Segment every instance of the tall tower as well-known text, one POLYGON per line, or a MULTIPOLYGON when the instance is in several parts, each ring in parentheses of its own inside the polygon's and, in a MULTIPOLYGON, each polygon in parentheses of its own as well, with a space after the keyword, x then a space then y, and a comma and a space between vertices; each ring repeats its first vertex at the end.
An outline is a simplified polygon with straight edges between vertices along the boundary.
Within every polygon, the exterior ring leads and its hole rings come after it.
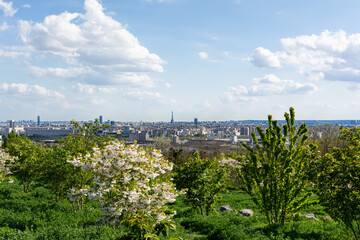
POLYGON ((37 125, 40 126, 40 116, 37 116, 37 125))
POLYGON ((173 111, 172 111, 171 124, 175 124, 174 123, 173 111))
POLYGON ((100 114, 99 119, 100 124, 103 124, 103 116, 101 115, 100 114))

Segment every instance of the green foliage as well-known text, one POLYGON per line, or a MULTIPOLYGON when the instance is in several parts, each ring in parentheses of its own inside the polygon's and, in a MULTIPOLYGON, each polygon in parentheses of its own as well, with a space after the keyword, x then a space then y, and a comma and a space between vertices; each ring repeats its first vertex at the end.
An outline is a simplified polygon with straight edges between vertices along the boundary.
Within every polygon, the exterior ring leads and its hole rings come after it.
MULTIPOLYGON (((104 214, 98 209, 99 203, 91 201, 87 202, 82 211, 73 212, 71 203, 67 200, 55 201, 53 192, 43 187, 30 189, 30 193, 24 193, 17 180, 11 184, 6 182, 0 183, 0 239, 75 239, 100 239, 111 240, 115 239, 122 240, 139 239, 143 238, 134 238, 134 229, 122 226, 114 227, 107 225, 99 225, 97 220, 104 214)), ((252 217, 248 218, 232 212, 206 216, 185 213, 188 204, 184 195, 180 196, 172 206, 178 213, 174 219, 177 225, 177 231, 170 232, 168 236, 160 235, 158 239, 165 240, 173 239, 200 240, 211 239, 222 240, 255 239, 311 239, 324 240, 333 239, 341 240, 347 237, 347 231, 343 225, 331 220, 323 221, 320 215, 315 216, 320 220, 316 222, 302 217, 290 223, 286 223, 282 226, 266 225, 266 216, 259 212, 257 207, 252 201, 249 195, 236 191, 229 191, 225 193, 219 193, 219 200, 216 206, 217 208, 224 204, 230 204, 234 209, 251 208, 257 213, 252 217)), ((311 208, 305 208, 302 213, 307 213, 314 210, 312 205, 311 208)), ((156 239, 157 236, 149 234, 148 239, 156 239)))
POLYGON ((194 207, 200 209, 202 215, 207 214, 211 211, 215 202, 217 198, 217 194, 225 188, 224 181, 226 174, 225 168, 219 164, 216 159, 201 159, 199 153, 195 152, 192 159, 188 159, 190 160, 184 165, 179 167, 175 170, 176 175, 175 176, 174 181, 178 189, 186 189, 186 198, 188 202, 194 207))
POLYGON ((89 202, 83 210, 75 213, 72 210, 72 206, 68 200, 55 202, 52 192, 48 189, 42 187, 31 189, 29 193, 24 193, 21 186, 16 181, 11 184, 6 182, 0 184, 0 239, 110 239, 127 239, 123 237, 128 235, 128 230, 124 228, 115 228, 105 225, 99 226, 96 221, 103 216, 102 212, 98 209, 98 203, 94 202, 89 202))
POLYGON ((30 140, 24 136, 20 136, 12 131, 6 138, 4 143, 5 151, 11 155, 11 156, 15 157, 13 161, 9 162, 8 167, 13 176, 15 176, 23 185, 25 193, 29 191, 31 186, 35 183, 39 176, 39 167, 46 151, 42 148, 40 144, 35 144, 30 140))
POLYGON ((105 124, 100 124, 99 120, 97 119, 93 122, 84 122, 83 125, 75 121, 71 122, 74 128, 74 133, 70 134, 66 137, 61 139, 60 143, 63 147, 65 149, 70 152, 71 157, 77 157, 81 155, 85 156, 87 153, 92 152, 94 147, 98 147, 102 149, 108 142, 112 140, 111 136, 107 135, 108 136, 103 136, 99 134, 101 130, 108 128, 109 126, 105 124))
POLYGON ((344 140, 349 144, 342 148, 332 148, 332 153, 324 156, 319 165, 319 176, 317 182, 321 204, 323 204, 333 219, 342 221, 353 233, 356 239, 360 238, 360 165, 360 127, 356 127, 352 129, 341 128, 342 134, 341 132, 340 140, 344 140))
POLYGON ((309 192, 304 195, 300 196, 311 179, 309 176, 312 164, 312 161, 315 157, 316 145, 307 145, 306 141, 308 138, 306 125, 303 123, 298 130, 295 124, 295 116, 294 109, 290 107, 290 113, 285 113, 286 124, 280 127, 270 114, 268 117, 268 127, 265 132, 259 127, 256 128, 261 139, 261 146, 257 139, 255 133, 252 133, 252 138, 255 144, 256 151, 246 144, 242 145, 248 150, 249 154, 241 159, 241 166, 238 170, 238 175, 241 182, 241 188, 246 192, 253 197, 254 202, 258 205, 265 214, 269 224, 284 224, 287 219, 291 218, 295 212, 308 203, 308 199, 313 193, 309 192))
POLYGON ((68 193, 76 179, 80 175, 79 170, 75 168, 67 162, 71 157, 70 152, 59 146, 55 146, 47 149, 45 155, 40 165, 39 172, 39 181, 42 185, 47 187, 52 190, 55 195, 57 201, 68 197, 68 193))

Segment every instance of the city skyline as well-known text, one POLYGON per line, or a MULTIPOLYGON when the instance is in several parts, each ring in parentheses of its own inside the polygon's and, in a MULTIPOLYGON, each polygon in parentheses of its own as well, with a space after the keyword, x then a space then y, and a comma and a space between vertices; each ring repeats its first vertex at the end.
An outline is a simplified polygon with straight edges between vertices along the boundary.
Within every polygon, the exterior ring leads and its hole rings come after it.
POLYGON ((85 121, 101 115, 107 120, 127 122, 147 122, 170 121, 169 113, 173 111, 175 121, 192 121, 197 117, 199 121, 266 120, 268 113, 281 120, 291 105, 295 108, 296 118, 312 120, 360 119, 360 30, 356 23, 360 20, 358 12, 360 2, 353 0, 338 1, 334 0, 304 1, 298 2, 281 0, 267 1, 237 0, 211 1, 169 0, 76 0, 54 1, 0 0, 0 67, 2 74, 0 78, 0 111, 3 117, 0 121, 12 119, 26 119, 40 117, 46 121, 59 121, 69 119, 85 121))

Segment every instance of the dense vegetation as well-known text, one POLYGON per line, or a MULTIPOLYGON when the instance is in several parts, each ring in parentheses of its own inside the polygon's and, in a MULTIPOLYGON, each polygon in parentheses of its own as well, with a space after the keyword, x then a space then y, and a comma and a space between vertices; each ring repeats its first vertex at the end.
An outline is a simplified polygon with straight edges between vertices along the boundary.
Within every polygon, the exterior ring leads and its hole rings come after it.
POLYGON ((258 128, 259 139, 253 134, 254 148, 245 145, 242 150, 227 156, 222 154, 209 158, 196 152, 191 155, 177 149, 170 149, 165 158, 155 149, 144 149, 134 145, 127 146, 112 139, 99 137, 96 132, 104 127, 97 121, 82 126, 74 122, 76 132, 63 139, 55 146, 42 146, 12 132, 5 140, 0 155, 0 239, 215 239, 330 239, 359 238, 360 210, 360 128, 335 130, 324 139, 308 136, 309 131, 304 124, 296 128, 294 110, 290 107, 290 113, 285 113, 286 124, 280 126, 269 115, 269 127, 264 131, 258 128))

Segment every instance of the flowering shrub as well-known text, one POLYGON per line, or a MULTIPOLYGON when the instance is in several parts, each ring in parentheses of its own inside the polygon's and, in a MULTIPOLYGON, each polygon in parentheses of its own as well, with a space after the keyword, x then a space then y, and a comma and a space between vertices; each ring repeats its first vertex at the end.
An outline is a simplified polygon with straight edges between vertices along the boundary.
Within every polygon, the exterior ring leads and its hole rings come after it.
POLYGON ((11 173, 10 170, 7 165, 14 160, 13 159, 9 154, 8 154, 1 149, 0 150, 0 182, 6 180, 12 181, 13 180, 9 177, 11 173))
POLYGON ((175 188, 170 179, 169 173, 172 169, 172 164, 164 160, 159 150, 147 151, 135 145, 126 146, 118 141, 111 141, 104 149, 94 148, 93 154, 88 154, 84 157, 76 158, 70 161, 74 166, 81 167, 84 172, 94 172, 94 185, 79 189, 73 188, 70 193, 70 199, 74 200, 88 195, 92 199, 98 198, 101 205, 101 209, 106 215, 103 220, 108 221, 113 225, 119 223, 124 223, 131 226, 135 223, 142 223, 136 225, 143 233, 150 234, 154 229, 164 225, 171 228, 175 227, 170 218, 176 213, 168 209, 164 204, 174 202, 177 195, 175 188))

